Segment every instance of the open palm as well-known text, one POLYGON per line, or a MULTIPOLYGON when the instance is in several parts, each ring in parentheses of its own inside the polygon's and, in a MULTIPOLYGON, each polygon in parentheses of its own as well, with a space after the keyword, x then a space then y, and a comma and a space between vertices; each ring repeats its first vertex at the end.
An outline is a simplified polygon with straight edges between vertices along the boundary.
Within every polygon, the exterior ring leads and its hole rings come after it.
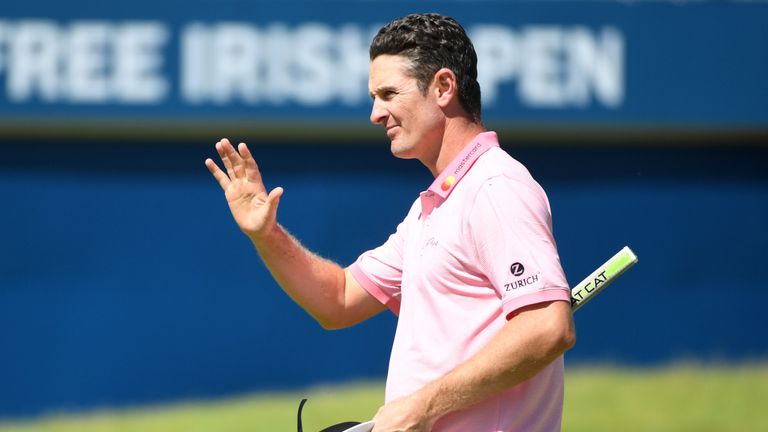
POLYGON ((223 189, 232 214, 236 222, 242 231, 254 240, 269 233, 276 223, 276 212, 283 189, 279 187, 267 193, 257 165, 245 143, 240 143, 236 150, 227 139, 223 139, 216 143, 216 149, 227 172, 224 172, 211 158, 205 161, 206 166, 223 189))

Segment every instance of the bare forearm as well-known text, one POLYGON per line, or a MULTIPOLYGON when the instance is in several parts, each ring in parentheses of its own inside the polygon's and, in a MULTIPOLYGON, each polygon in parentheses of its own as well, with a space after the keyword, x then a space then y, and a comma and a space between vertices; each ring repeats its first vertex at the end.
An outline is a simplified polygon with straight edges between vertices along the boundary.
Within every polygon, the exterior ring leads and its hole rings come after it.
POLYGON ((542 346, 533 341, 527 341, 520 337, 501 335, 475 356, 441 379, 433 383, 428 391, 434 395, 430 407, 437 419, 450 412, 466 408, 496 395, 533 377, 563 353, 568 347, 566 343, 556 345, 542 346))
POLYGON ((249 237, 256 248, 262 260, 276 281, 287 294, 322 325, 327 328, 329 320, 338 315, 339 309, 343 307, 344 299, 344 270, 338 265, 313 253, 302 246, 300 242, 279 225, 275 224, 274 228, 264 238, 249 237))
POLYGON ((388 406, 383 407, 385 417, 400 417, 414 413, 418 423, 428 427, 446 414, 466 408, 492 397, 533 377, 573 345, 575 336, 570 315, 570 305, 566 302, 553 302, 543 307, 522 314, 506 324, 498 334, 482 349, 472 357, 441 378, 429 384, 417 392, 393 403, 394 407, 387 413, 388 406))

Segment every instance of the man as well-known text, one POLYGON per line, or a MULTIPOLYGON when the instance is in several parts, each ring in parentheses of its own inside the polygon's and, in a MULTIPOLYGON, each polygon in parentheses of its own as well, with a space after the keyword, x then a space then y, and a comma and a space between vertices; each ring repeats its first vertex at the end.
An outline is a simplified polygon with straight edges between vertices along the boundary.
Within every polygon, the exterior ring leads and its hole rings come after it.
POLYGON ((307 251, 276 222, 276 212, 283 189, 278 187, 267 193, 252 155, 244 143, 235 148, 225 139, 215 144, 227 173, 208 158, 206 165, 224 189, 232 214, 241 229, 251 240, 279 285, 326 329, 349 327, 388 308, 399 316, 387 380, 386 403, 375 416, 375 432, 402 431, 559 431, 563 396, 563 353, 575 343, 568 285, 562 271, 552 233, 550 209, 545 193, 524 167, 499 148, 496 133, 485 131, 480 118, 480 97, 474 48, 461 26, 452 19, 434 14, 419 14, 397 19, 381 29, 371 44, 369 88, 373 103, 370 121, 385 128, 395 157, 419 159, 437 179, 417 198, 402 223, 382 246, 367 252, 346 269, 307 251))

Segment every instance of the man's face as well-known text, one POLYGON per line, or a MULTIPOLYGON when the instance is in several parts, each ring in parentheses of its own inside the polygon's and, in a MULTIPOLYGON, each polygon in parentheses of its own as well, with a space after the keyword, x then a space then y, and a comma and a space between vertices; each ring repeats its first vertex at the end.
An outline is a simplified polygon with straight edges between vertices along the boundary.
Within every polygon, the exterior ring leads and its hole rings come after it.
POLYGON ((434 86, 430 85, 425 96, 419 89, 416 79, 406 74, 408 61, 405 57, 394 55, 380 55, 370 63, 369 90, 373 103, 370 119, 372 123, 384 126, 391 143, 391 151, 396 157, 421 159, 429 156, 430 151, 440 142, 445 118, 437 103, 434 86))

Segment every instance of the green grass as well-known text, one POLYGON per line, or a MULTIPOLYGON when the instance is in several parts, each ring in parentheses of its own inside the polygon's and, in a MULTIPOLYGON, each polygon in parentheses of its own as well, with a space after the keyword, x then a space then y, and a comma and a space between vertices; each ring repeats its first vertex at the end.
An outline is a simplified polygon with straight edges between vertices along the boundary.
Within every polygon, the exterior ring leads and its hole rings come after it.
POLYGON ((566 403, 564 415, 564 431, 674 431, 678 432, 741 431, 768 431, 768 364, 754 365, 704 367, 700 366, 680 365, 659 369, 577 368, 568 370, 566 381, 566 403))
MULTIPOLYGON (((563 431, 605 431, 741 431, 768 431, 768 364, 735 366, 711 366, 679 365, 656 369, 630 369, 614 367, 572 367, 567 370, 563 431)), ((214 401, 187 402, 149 408, 95 412, 84 414, 52 414, 32 421, 16 422, 0 422, 0 432, 145 432, 279 432, 296 430, 296 411, 301 397, 310 399, 303 414, 305 431, 313 432, 340 421, 351 420, 363 421, 373 416, 383 399, 383 383, 373 382, 311 389, 296 392, 253 395, 214 401)))

